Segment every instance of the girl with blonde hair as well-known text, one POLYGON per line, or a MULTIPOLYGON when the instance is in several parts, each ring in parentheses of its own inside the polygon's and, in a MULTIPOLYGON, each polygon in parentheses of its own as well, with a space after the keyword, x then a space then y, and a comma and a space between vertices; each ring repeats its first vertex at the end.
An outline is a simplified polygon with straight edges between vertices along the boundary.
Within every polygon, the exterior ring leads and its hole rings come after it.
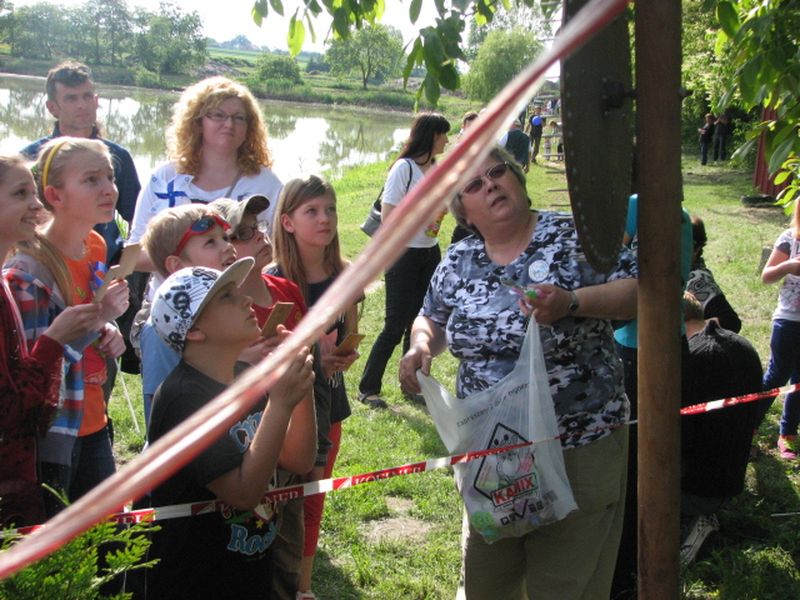
MULTIPOLYGON (((269 272, 295 281, 310 309, 344 269, 346 264, 341 255, 337 228, 336 197, 335 191, 327 181, 313 175, 305 179, 293 179, 283 188, 276 207, 273 227, 274 263, 269 272)), ((330 387, 330 423, 317 424, 321 431, 329 425, 328 439, 331 445, 328 451, 326 465, 316 467, 309 475, 310 481, 331 476, 341 440, 341 423, 351 412, 344 384, 343 374, 358 357, 356 350, 346 355, 335 355, 334 348, 350 333, 357 333, 358 309, 353 304, 320 340, 321 363, 330 387)), ((297 599, 308 600, 316 598, 310 590, 313 565, 319 534, 325 495, 320 494, 306 498, 304 505, 305 539, 297 599)))
MULTIPOLYGON (((0 426, 4 434, 0 437, 0 524, 21 526, 39 523, 45 519, 42 491, 38 477, 36 461, 39 436, 45 433, 58 406, 64 346, 85 335, 98 324, 100 309, 98 303, 65 308, 29 348, 25 340, 22 319, 5 279, 0 277, 0 426)), ((13 244, 32 240, 43 206, 37 198, 34 180, 22 157, 18 155, 0 156, 0 256, 4 261, 13 244)))
MULTIPOLYGON (((82 138, 60 137, 49 142, 41 149, 36 166, 38 193, 49 214, 32 241, 18 243, 18 252, 5 264, 5 276, 20 311, 27 344, 32 347, 56 323, 58 315, 69 307, 93 303, 95 290, 100 286, 107 270, 105 240, 92 228, 98 223, 105 223, 113 219, 118 194, 114 182, 114 173, 108 149, 101 141, 82 138)), ((124 339, 112 322, 128 307, 128 287, 124 279, 112 282, 98 303, 96 328, 86 337, 64 347, 65 370, 58 408, 53 422, 39 446, 39 463, 43 480, 73 501, 115 471, 102 384, 106 381, 106 357, 117 358, 125 349, 124 339)), ((44 501, 49 516, 62 508, 56 498, 48 497, 44 501)))

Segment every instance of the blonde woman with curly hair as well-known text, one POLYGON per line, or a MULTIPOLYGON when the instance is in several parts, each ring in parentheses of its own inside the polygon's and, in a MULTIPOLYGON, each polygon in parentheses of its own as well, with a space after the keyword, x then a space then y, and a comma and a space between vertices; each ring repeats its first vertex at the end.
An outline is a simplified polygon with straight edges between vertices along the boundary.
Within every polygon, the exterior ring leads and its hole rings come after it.
MULTIPOLYGON (((135 242, 140 240, 151 217, 166 208, 189 203, 208 203, 223 196, 237 201, 255 194, 265 195, 275 205, 283 184, 271 170, 273 159, 268 147, 267 130, 255 98, 245 86, 224 77, 210 77, 187 88, 174 107, 172 120, 167 132, 168 162, 157 167, 138 199, 129 241, 135 242)), ((261 219, 271 223, 272 214, 266 210, 261 219)))

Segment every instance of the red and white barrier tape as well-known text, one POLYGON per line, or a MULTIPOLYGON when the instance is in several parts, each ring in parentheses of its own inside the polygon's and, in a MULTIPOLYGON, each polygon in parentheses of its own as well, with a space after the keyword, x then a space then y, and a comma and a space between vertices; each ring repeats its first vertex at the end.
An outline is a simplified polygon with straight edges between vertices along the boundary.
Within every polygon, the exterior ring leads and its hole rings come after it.
MULTIPOLYGON (((524 447, 557 439, 561 436, 486 450, 475 451, 425 460, 356 475, 325 479, 275 489, 265 493, 264 500, 283 501, 298 499, 317 494, 355 487, 363 484, 395 477, 430 471, 467 462, 487 456, 506 452, 524 447)), ((197 502, 120 512, 109 516, 107 520, 120 524, 129 524, 205 515, 225 508, 225 503, 219 500, 207 500, 197 502)), ((701 414, 800 390, 800 384, 793 384, 778 388, 686 406, 679 411, 682 416, 701 414)), ((0 538, 16 535, 25 535, 44 527, 44 525, 34 525, 0 532, 0 538)))
POLYGON ((710 401, 688 406, 681 409, 680 414, 683 416, 700 414, 723 408, 751 402, 776 396, 780 394, 787 394, 800 390, 800 384, 791 384, 786 386, 724 399, 710 401))
MULTIPOLYGON (((468 462, 487 456, 505 452, 552 440, 548 439, 453 455, 373 471, 358 475, 333 478, 308 482, 299 485, 282 487, 271 490, 264 495, 264 499, 281 502, 353 487, 372 482, 415 473, 420 473, 468 462)), ((204 515, 223 509, 227 505, 219 500, 207 500, 189 503, 121 512, 109 515, 106 520, 120 524, 130 524, 204 515)), ((46 523, 1 531, 0 538, 18 535, 25 535, 46 527, 46 523)))

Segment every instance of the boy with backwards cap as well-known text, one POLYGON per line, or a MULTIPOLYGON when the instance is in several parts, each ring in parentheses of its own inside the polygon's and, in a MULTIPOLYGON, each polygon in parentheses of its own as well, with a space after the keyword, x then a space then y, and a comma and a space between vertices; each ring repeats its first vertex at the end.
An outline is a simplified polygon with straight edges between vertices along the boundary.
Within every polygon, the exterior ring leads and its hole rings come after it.
MULTIPOLYGON (((160 532, 154 533, 150 556, 161 560, 148 575, 148 597, 161 599, 176 598, 262 597, 272 587, 269 547, 278 531, 272 507, 258 504, 272 480, 277 466, 300 474, 312 467, 316 448, 315 416, 310 391, 314 380, 310 353, 305 349, 293 360, 266 400, 258 404, 217 441, 152 493, 154 507, 217 498, 230 506, 221 512, 164 521, 160 532)), ((202 267, 182 268, 168 277, 155 293, 150 319, 156 332, 182 358, 155 394, 149 432, 151 442, 158 439, 224 390, 234 380, 236 363, 241 352, 261 336, 250 299, 238 289, 254 263, 250 257, 231 264, 224 272, 202 267)))

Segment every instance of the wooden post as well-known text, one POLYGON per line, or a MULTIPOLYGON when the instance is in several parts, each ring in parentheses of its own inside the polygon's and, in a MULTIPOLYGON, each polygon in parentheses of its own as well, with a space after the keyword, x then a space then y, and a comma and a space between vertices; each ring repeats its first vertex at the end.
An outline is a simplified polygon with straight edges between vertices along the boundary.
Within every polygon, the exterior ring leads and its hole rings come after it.
POLYGON ((681 191, 680 167, 681 155, 680 132, 681 3, 677 0, 645 0, 635 4, 637 113, 636 117, 639 197, 638 396, 639 427, 638 474, 639 597, 647 600, 678 599, 679 582, 680 372, 680 305, 679 242, 681 191))

